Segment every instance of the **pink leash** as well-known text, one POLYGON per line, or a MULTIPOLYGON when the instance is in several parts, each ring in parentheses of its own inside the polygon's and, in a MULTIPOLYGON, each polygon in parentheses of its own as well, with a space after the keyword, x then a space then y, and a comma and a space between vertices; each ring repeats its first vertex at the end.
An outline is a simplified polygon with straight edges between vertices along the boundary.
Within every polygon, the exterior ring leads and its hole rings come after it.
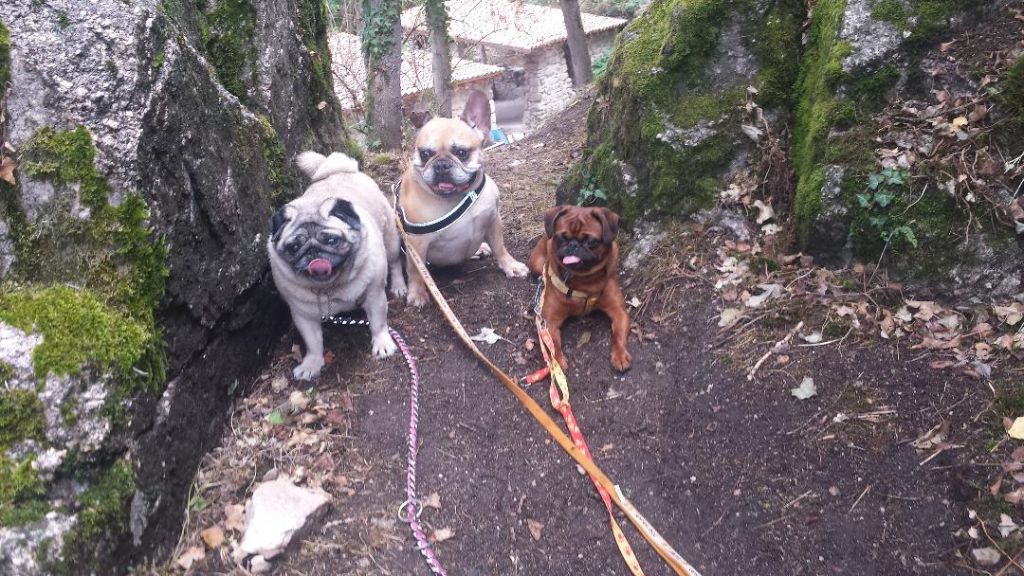
MULTIPOLYGON (((389 332, 401 351, 410 373, 410 424, 408 436, 408 445, 409 453, 407 461, 406 499, 398 508, 398 517, 409 524, 416 543, 416 547, 421 553, 432 572, 441 576, 447 575, 429 542, 418 519, 423 509, 422 502, 416 497, 416 475, 419 375, 416 359, 408 345, 397 331, 389 327, 389 332)), ((322 321, 337 325, 368 325, 366 320, 337 317, 325 317, 322 321)))
POLYGON ((398 517, 409 524, 415 540, 417 548, 424 558, 429 568, 436 574, 443 576, 447 575, 429 542, 418 520, 423 508, 421 501, 416 496, 416 472, 418 409, 419 375, 415 356, 400 335, 392 327, 388 330, 398 346, 408 366, 410 374, 410 424, 408 436, 408 447, 409 451, 407 465, 406 493, 407 499, 399 506, 398 517))

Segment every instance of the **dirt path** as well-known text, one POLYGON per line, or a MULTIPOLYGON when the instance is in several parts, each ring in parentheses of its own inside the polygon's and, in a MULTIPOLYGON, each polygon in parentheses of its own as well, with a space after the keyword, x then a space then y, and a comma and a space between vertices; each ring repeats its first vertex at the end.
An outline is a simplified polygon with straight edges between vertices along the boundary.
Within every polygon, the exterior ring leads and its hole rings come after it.
MULTIPOLYGON (((603 315, 575 321, 564 331, 576 414, 600 465, 680 553, 707 575, 959 574, 949 563, 975 487, 966 462, 989 438, 983 426, 966 426, 985 408, 987 395, 977 381, 933 371, 891 345, 801 347, 785 367, 766 366, 752 382, 713 344, 720 336, 714 299, 700 281, 677 286, 682 312, 660 323, 643 322, 644 343, 631 340, 635 368, 620 378, 608 364, 609 326, 603 315), (945 451, 932 459, 909 444, 943 420, 952 422, 948 441, 970 448, 945 451), (815 380, 818 396, 797 401, 789 391, 808 375, 815 380)), ((608 531, 606 515, 588 480, 493 378, 462 348, 433 305, 417 311, 393 301, 392 323, 412 344, 422 369, 419 488, 422 498, 437 493, 439 508, 427 507, 422 518, 429 531, 449 528, 454 534, 435 546, 451 575, 607 575, 627 573, 608 531), (542 523, 539 541, 532 536, 528 521, 542 523)), ((331 329, 327 348, 336 355, 317 386, 317 401, 328 407, 351 404, 341 431, 319 447, 321 455, 302 460, 336 498, 335 506, 314 533, 277 565, 275 573, 300 575, 429 574, 395 512, 403 497, 407 403, 407 372, 398 356, 380 363, 368 357, 368 341, 359 329, 331 329)), ((490 155, 489 173, 502 185, 511 252, 524 260, 540 227, 539 212, 553 202, 554 187, 580 144, 586 104, 578 104, 548 133, 490 155)), ((539 367, 538 353, 526 351, 533 325, 525 310, 534 288, 525 280, 507 280, 490 260, 438 272, 436 279, 469 331, 490 327, 508 339, 483 348, 504 369, 517 376, 539 367)), ((297 466, 284 441, 296 433, 290 425, 267 433, 281 445, 258 456, 232 496, 240 501, 251 482, 272 466, 293 475, 297 466)), ((670 574, 631 527, 626 531, 648 575, 670 574)), ((268 399, 242 403, 266 410, 290 392, 269 393, 269 376, 260 388, 268 399)), ((271 368, 271 375, 285 374, 293 361, 286 357, 271 368)), ((546 407, 546 384, 529 390, 546 407)), ((626 280, 627 300, 639 288, 626 280)))

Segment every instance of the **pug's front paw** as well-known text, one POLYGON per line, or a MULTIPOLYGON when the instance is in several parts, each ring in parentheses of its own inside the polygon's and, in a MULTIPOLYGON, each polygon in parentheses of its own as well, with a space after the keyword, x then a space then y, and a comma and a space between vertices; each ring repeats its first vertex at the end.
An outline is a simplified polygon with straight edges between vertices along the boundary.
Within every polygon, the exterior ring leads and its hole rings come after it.
POLYGON ((521 278, 526 277, 529 273, 528 267, 522 263, 511 258, 503 262, 499 263, 499 267, 505 274, 507 278, 521 278))
POLYGON ((374 356, 379 359, 385 358, 392 355, 398 349, 396 344, 390 335, 386 332, 381 335, 374 337, 372 343, 372 352, 374 356))
POLYGON ((400 298, 405 297, 408 291, 407 286, 403 278, 401 281, 397 281, 393 282, 391 286, 390 291, 393 297, 400 298))
POLYGON ((307 355, 301 363, 293 369, 293 377, 298 380, 308 381, 318 377, 324 364, 322 356, 307 355))
POLYGON ((427 303, 429 299, 429 294, 424 286, 414 284, 409 286, 407 297, 407 304, 418 307, 421 307, 427 303))

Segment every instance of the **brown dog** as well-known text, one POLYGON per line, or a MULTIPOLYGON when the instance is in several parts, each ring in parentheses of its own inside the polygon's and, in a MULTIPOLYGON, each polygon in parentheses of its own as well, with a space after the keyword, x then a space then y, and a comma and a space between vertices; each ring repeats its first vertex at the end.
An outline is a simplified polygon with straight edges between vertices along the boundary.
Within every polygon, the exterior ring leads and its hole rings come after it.
POLYGON ((564 367, 566 363, 561 347, 560 327, 568 317, 588 314, 595 309, 603 310, 612 321, 611 365, 620 372, 630 369, 632 357, 627 347, 630 320, 617 279, 619 248, 615 240, 618 230, 619 216, 607 208, 583 207, 562 205, 549 210, 545 216, 545 235, 534 248, 529 261, 530 272, 535 275, 545 274, 546 290, 541 309, 555 346, 556 358, 564 367))

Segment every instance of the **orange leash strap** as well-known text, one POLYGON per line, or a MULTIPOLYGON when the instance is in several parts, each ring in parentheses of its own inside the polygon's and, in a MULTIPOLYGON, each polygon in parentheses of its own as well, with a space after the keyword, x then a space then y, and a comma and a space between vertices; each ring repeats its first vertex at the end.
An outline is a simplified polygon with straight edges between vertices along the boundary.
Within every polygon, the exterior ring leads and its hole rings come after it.
MULTIPOLYGON (((475 345, 434 282, 421 257, 409 246, 406 252, 445 318, 467 348, 496 376, 569 456, 587 472, 595 482, 601 485, 609 494, 612 500, 634 525, 644 538, 678 576, 701 576, 699 572, 684 560, 637 510, 621 491, 572 441, 558 426, 552 418, 519 386, 517 382, 498 367, 475 345)), ((405 234, 399 219, 399 227, 404 239, 405 234)))
MULTIPOLYGON (((546 363, 551 380, 549 390, 551 405, 562 415, 575 446, 592 460, 592 456, 570 405, 567 380, 561 366, 554 358, 555 348, 549 332, 539 312, 534 318, 540 343, 539 346, 546 363)), ((594 477, 590 477, 607 510, 610 524, 616 544, 622 557, 633 576, 645 576, 630 544, 615 519, 610 497, 608 493, 594 477)))

